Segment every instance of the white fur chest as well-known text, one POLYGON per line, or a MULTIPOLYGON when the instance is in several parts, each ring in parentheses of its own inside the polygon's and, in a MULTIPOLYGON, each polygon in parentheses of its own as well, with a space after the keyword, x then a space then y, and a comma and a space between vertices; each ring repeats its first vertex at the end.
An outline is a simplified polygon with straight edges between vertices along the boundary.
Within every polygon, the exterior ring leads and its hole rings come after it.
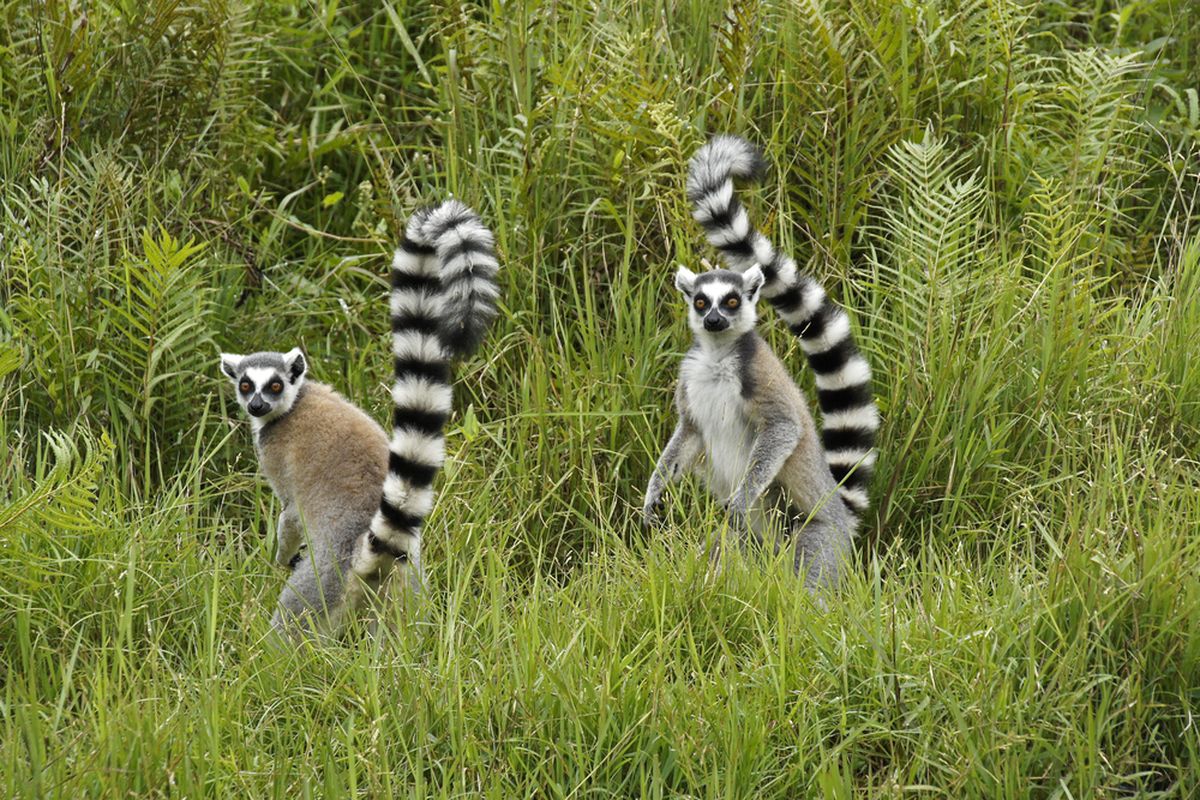
POLYGON ((706 450, 710 488, 723 499, 729 499, 740 485, 745 476, 753 443, 753 431, 749 423, 743 398, 739 359, 733 353, 723 357, 695 349, 684 360, 681 372, 688 413, 700 430, 706 450))

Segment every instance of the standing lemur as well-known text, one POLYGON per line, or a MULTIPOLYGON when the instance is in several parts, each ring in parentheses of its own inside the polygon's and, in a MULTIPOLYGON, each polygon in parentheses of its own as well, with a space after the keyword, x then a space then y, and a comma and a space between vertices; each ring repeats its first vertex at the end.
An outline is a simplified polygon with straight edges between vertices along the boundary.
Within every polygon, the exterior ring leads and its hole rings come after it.
POLYGON ((675 286, 687 297, 695 343, 683 361, 675 399, 679 421, 655 468, 646 491, 644 513, 647 523, 655 522, 665 486, 692 468, 701 454, 705 455, 704 475, 712 491, 725 501, 738 534, 760 537, 781 529, 794 539, 794 565, 810 588, 837 585, 843 560, 849 554, 859 517, 868 507, 867 488, 875 459, 874 444, 879 418, 870 388, 870 366, 852 341, 848 315, 828 298, 823 288, 754 228, 734 192, 734 179, 760 178, 765 165, 760 153, 744 139, 722 135, 705 144, 692 159, 686 185, 694 216, 729 267, 698 275, 681 266, 675 286), (806 399, 777 357, 755 331, 755 306, 760 294, 774 306, 799 340, 815 376, 823 422, 819 439, 806 399))
POLYGON ((284 507, 278 521, 277 563, 292 569, 272 621, 275 630, 294 637, 306 631, 331 634, 369 594, 380 592, 394 565, 412 590, 421 590, 420 530, 433 504, 432 480, 444 461, 444 426, 451 408, 450 361, 470 353, 479 344, 495 316, 498 293, 493 236, 469 207, 452 200, 414 214, 393 260, 390 310, 394 367, 392 438, 370 417, 326 385, 307 380, 307 363, 299 348, 285 353, 221 354, 221 369, 236 385, 238 402, 251 417, 261 468, 284 507))

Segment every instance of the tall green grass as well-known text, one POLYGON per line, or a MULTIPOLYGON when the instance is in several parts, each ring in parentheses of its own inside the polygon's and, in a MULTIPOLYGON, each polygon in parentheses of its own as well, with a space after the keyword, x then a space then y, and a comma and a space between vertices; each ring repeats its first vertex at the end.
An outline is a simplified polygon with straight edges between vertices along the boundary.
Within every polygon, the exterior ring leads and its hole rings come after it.
MULTIPOLYGON (((1185 3, 884 2, 880 0, 457 3, 389 1, 8 2, 0 15, 0 796, 187 796, 1190 797, 1200 790, 1200 471, 1200 208, 1200 20, 1185 3), (643 484, 669 429, 672 380, 687 335, 670 277, 675 264, 708 256, 681 191, 687 158, 708 134, 730 130, 761 142, 776 167, 765 187, 747 192, 753 218, 851 308, 885 416, 871 520, 847 587, 821 612, 783 565, 737 556, 719 577, 706 575, 703 542, 724 524, 702 487, 682 486, 663 530, 644 533, 637 518, 643 484), (484 351, 458 371, 447 467, 425 543, 432 590, 420 621, 402 620, 379 642, 353 632, 342 647, 280 655, 261 641, 284 575, 270 566, 275 503, 257 475, 248 433, 216 368, 218 349, 306 349, 316 373, 383 420, 388 402, 385 293, 388 252, 412 208, 453 192, 494 226, 503 260, 503 313, 484 351)), ((804 382, 801 353, 767 312, 762 328, 804 382)))

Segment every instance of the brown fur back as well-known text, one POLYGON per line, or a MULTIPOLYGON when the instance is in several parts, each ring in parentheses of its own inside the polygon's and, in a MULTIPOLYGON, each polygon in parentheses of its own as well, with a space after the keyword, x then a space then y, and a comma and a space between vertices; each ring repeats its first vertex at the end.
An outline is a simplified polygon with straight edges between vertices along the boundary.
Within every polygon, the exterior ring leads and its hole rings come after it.
POLYGON ((380 501, 388 460, 387 436, 382 428, 366 414, 326 385, 311 381, 306 383, 290 413, 263 428, 259 435, 258 446, 262 470, 274 489, 286 502, 296 504, 315 548, 325 549, 331 541, 337 545, 339 561, 350 552, 354 542, 334 533, 359 530, 365 532, 380 501), (280 491, 284 486, 292 490, 289 496, 280 491))

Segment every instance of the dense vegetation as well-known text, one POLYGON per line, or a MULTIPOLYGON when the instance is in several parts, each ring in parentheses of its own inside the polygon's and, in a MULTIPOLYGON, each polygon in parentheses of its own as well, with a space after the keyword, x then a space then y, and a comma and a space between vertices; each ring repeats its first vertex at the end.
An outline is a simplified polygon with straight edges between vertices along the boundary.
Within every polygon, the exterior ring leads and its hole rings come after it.
MULTIPOLYGON (((0 24, 0 796, 695 796, 1192 797, 1200 784, 1200 358, 1200 16, 1188 0, 1063 2, 834 0, 426 2, 411 0, 3 0, 0 24), (822 614, 785 568, 747 558, 708 578, 701 543, 722 525, 720 511, 698 486, 684 487, 663 531, 644 533, 637 520, 642 485, 669 428, 672 373, 688 336, 670 279, 674 264, 709 256, 682 194, 686 159, 709 134, 729 130, 760 142, 777 168, 748 198, 754 218, 852 308, 885 415, 873 513, 850 584, 822 614), (217 350, 306 348, 316 374, 384 419, 388 370, 384 274, 402 221, 414 207, 453 192, 493 224, 503 258, 504 313, 482 353, 460 369, 448 464, 425 544, 433 590, 426 616, 377 644, 353 633, 343 647, 278 655, 261 642, 283 575, 269 564, 276 506, 257 475, 248 433, 217 370, 217 350)), ((763 329, 801 375, 801 353, 765 308, 763 329)))

